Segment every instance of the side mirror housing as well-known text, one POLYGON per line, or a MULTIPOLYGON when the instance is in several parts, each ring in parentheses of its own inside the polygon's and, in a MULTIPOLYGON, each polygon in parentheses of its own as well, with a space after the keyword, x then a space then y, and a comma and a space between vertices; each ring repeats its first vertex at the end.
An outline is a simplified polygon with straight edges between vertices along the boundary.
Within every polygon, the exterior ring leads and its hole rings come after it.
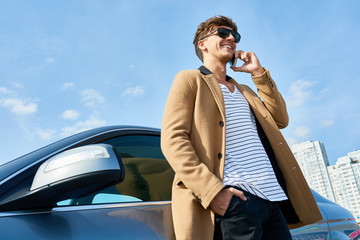
POLYGON ((30 189, 25 189, 10 196, 0 202, 0 209, 7 210, 35 208, 51 208, 59 201, 67 199, 80 197, 92 192, 123 180, 124 176, 124 170, 122 162, 115 149, 111 145, 103 144, 94 144, 71 149, 56 155, 46 161, 38 168, 31 185, 30 189))

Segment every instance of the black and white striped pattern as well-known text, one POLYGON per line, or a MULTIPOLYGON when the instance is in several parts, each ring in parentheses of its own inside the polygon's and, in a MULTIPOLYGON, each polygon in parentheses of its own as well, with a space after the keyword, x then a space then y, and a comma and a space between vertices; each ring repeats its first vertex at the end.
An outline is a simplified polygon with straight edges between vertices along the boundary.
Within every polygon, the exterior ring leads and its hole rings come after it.
POLYGON ((225 162, 223 183, 226 185, 237 186, 261 198, 272 201, 280 201, 288 199, 280 186, 277 180, 269 159, 262 144, 257 131, 255 119, 253 114, 247 101, 240 91, 235 86, 235 90, 232 94, 225 85, 219 84, 223 93, 225 105, 226 119, 226 141, 225 162))

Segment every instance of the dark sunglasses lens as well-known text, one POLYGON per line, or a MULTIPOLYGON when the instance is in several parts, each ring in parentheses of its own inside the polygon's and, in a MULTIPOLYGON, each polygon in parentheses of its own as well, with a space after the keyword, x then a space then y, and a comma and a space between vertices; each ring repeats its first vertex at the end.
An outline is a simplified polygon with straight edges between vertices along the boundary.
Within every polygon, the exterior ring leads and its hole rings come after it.
POLYGON ((237 32, 233 32, 234 39, 235 43, 239 43, 241 38, 240 34, 237 32))
POLYGON ((218 36, 222 38, 227 38, 229 35, 231 31, 231 30, 224 28, 219 28, 218 31, 218 36))
POLYGON ((235 43, 239 43, 241 38, 240 34, 239 33, 232 30, 231 30, 224 28, 219 28, 218 31, 218 36, 225 39, 226 38, 230 35, 230 33, 233 35, 235 43))

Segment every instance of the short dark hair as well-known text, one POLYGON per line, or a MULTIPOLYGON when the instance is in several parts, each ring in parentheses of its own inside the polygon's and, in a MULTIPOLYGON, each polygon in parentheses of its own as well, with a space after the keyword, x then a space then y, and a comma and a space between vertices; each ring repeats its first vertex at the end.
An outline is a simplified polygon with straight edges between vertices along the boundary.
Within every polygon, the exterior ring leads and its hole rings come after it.
POLYGON ((203 55, 201 50, 198 46, 198 41, 205 36, 215 28, 219 26, 226 26, 230 27, 235 31, 237 31, 237 25, 233 22, 231 18, 220 15, 214 15, 216 16, 210 18, 203 22, 199 25, 194 38, 193 42, 195 49, 196 54, 202 62, 203 60, 203 55))

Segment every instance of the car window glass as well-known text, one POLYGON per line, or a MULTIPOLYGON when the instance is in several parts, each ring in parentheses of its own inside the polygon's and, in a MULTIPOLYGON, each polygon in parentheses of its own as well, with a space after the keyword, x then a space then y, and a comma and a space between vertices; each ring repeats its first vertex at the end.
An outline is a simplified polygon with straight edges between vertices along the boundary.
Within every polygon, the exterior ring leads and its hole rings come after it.
POLYGON ((170 166, 163 155, 160 148, 160 137, 151 135, 127 135, 108 139, 101 142, 114 146, 118 152, 124 165, 125 175, 124 180, 121 182, 78 199, 72 199, 59 202, 58 206, 111 203, 149 201, 166 201, 171 199, 171 187, 174 173, 170 166))
POLYGON ((94 204, 101 203, 105 203, 122 202, 137 202, 142 201, 142 200, 135 197, 123 195, 116 194, 98 193, 94 198, 92 202, 94 204))

